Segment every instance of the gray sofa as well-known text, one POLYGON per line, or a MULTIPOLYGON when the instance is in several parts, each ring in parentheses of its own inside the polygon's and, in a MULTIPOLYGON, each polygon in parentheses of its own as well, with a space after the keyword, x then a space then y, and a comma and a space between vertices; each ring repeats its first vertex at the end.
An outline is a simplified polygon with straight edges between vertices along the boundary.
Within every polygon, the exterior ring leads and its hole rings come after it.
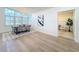
POLYGON ((30 32, 30 29, 31 25, 20 25, 13 27, 12 25, 12 31, 16 34, 22 33, 25 32, 30 32))

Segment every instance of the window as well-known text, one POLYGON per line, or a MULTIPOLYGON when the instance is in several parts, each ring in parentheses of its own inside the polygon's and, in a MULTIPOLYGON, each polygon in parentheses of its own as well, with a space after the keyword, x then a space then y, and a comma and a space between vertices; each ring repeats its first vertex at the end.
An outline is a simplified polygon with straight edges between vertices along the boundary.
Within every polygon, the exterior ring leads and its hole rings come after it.
POLYGON ((11 22, 10 17, 6 16, 8 17, 4 17, 6 18, 6 25, 10 25, 11 22))
POLYGON ((16 17, 15 20, 15 25, 21 25, 22 24, 22 20, 21 17, 16 17))
POLYGON ((5 10, 5 15, 6 25, 14 25, 14 11, 7 8, 5 10))
POLYGON ((27 17, 23 17, 23 24, 27 24, 28 20, 27 22, 27 17))
POLYGON ((27 24, 29 19, 28 18, 27 16, 22 14, 22 13, 16 11, 8 8, 5 8, 5 15, 6 25, 13 26, 11 25, 16 25, 27 24))

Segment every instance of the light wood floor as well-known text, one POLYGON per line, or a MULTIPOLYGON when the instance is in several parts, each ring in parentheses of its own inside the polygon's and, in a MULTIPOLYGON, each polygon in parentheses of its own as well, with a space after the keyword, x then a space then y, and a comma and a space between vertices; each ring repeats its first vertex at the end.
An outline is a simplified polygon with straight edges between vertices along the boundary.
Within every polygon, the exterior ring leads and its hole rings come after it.
POLYGON ((74 37, 74 33, 73 32, 63 31, 65 30, 60 30, 59 32, 59 36, 71 39, 75 38, 74 37))
POLYGON ((11 40, 7 40, 3 41, 3 39, 1 43, 0 41, 0 51, 3 52, 75 52, 79 51, 79 43, 77 43, 73 40, 66 39, 61 37, 57 38, 43 33, 38 32, 34 32, 27 35, 24 35, 16 39, 11 40))

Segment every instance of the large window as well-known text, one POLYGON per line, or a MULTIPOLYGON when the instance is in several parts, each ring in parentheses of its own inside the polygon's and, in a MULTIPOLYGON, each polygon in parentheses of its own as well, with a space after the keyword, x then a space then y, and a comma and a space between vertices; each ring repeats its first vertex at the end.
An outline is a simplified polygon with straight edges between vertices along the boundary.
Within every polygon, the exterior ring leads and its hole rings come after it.
POLYGON ((28 19, 27 16, 24 16, 23 19, 23 24, 27 24, 25 23, 29 21, 25 19, 28 19))
POLYGON ((5 10, 5 17, 6 23, 5 21, 6 25, 13 26, 11 25, 16 25, 27 24, 29 19, 28 18, 27 16, 21 13, 11 9, 7 8, 5 10))
POLYGON ((6 25, 13 25, 14 19, 14 11, 6 8, 5 11, 5 13, 6 25))

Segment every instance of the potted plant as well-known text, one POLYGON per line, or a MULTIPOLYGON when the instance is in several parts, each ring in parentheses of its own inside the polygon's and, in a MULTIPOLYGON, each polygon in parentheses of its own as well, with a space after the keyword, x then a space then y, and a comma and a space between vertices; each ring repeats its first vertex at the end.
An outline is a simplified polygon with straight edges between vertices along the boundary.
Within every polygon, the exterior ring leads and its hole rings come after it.
POLYGON ((71 27, 73 26, 73 22, 72 19, 68 18, 67 23, 66 21, 66 25, 69 27, 68 31, 71 32, 71 27))

